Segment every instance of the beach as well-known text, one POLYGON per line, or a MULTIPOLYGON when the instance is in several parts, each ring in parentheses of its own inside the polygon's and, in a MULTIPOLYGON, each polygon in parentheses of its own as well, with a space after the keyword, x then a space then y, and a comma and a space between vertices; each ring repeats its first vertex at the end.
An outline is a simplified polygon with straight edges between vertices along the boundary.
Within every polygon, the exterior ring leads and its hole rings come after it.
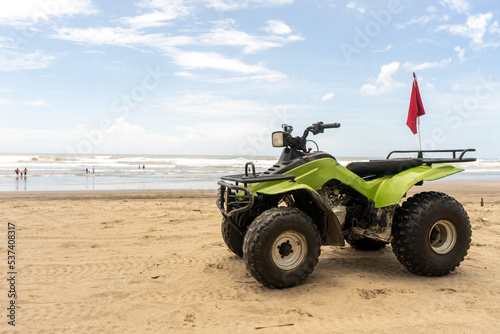
POLYGON ((390 245, 378 252, 357 251, 347 245, 343 247, 324 246, 316 269, 307 280, 297 287, 283 290, 272 290, 261 285, 250 276, 243 261, 228 250, 220 234, 221 215, 215 204, 217 190, 84 191, 78 192, 0 192, 0 210, 2 217, 1 271, 3 276, 0 294, 1 317, 0 332, 39 333, 120 333, 124 332, 205 333, 275 333, 281 331, 296 333, 418 333, 429 332, 454 333, 494 333, 500 329, 500 181, 431 181, 412 189, 408 196, 416 192, 432 190, 445 192, 462 203, 469 215, 473 232, 471 247, 465 261, 451 274, 441 277, 424 277, 411 274, 396 259, 390 245), (16 283, 16 308, 15 327, 8 325, 9 287, 6 280, 8 243, 7 238, 8 223, 15 225, 16 283))

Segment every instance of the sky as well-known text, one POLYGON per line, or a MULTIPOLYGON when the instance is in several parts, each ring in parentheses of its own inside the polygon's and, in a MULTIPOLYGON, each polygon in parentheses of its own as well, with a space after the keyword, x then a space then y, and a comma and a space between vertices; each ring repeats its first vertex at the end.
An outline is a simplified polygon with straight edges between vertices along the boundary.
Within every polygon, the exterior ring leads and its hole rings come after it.
POLYGON ((406 124, 414 71, 417 77, 426 114, 419 119, 422 149, 477 148, 476 157, 500 159, 500 65, 500 7, 497 0, 482 1, 454 0, 427 1, 407 0, 370 1, 316 0, 154 0, 127 1, 67 0, 20 0, 0 3, 0 153, 140 154, 233 155, 246 156, 279 155, 280 150, 271 146, 271 132, 280 130, 283 123, 293 125, 296 136, 314 122, 339 122, 342 126, 311 138, 326 152, 343 157, 385 157, 391 150, 414 150, 419 148, 419 136, 412 133, 406 124))

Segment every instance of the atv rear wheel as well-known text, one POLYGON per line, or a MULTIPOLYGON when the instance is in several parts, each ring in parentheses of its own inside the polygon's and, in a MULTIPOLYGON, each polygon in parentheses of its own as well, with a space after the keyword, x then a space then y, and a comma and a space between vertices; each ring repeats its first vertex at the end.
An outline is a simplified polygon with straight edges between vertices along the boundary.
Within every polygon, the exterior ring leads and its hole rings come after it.
POLYGON ((221 225, 221 233, 224 241, 227 247, 235 254, 240 257, 244 256, 243 255, 243 248, 242 250, 243 242, 243 236, 228 222, 227 218, 223 217, 221 225))
POLYGON ((392 248, 397 258, 410 272, 421 275, 439 276, 447 274, 460 265, 466 255, 470 245, 471 237, 471 228, 469 218, 461 204, 451 197, 445 194, 436 192, 423 192, 415 195, 409 199, 397 210, 394 218, 392 248))
POLYGON ((388 243, 367 238, 361 238, 363 239, 358 239, 354 240, 346 239, 346 240, 350 245, 352 247, 357 250, 368 251, 373 251, 381 249, 385 247, 388 243))
POLYGON ((250 273, 256 280, 271 288, 285 288, 295 286, 307 278, 313 271, 318 261, 321 244, 319 232, 311 219, 303 212, 295 208, 283 207, 278 207, 267 210, 256 218, 250 226, 245 236, 243 246, 243 258, 250 273))

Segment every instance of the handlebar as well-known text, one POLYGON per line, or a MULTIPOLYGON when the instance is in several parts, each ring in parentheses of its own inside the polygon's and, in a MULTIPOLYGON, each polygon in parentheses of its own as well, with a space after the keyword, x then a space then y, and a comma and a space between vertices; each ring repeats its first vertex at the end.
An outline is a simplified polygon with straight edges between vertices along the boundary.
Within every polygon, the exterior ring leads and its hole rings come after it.
POLYGON ((288 144, 291 148, 299 150, 306 152, 306 140, 309 133, 310 132, 316 135, 324 132, 324 129, 335 128, 339 128, 341 123, 329 123, 317 122, 306 128, 302 136, 303 137, 292 137, 290 133, 287 134, 288 138, 287 140, 289 144, 288 144))
POLYGON ((324 129, 329 128, 339 128, 341 126, 340 123, 336 122, 337 123, 327 123, 322 125, 322 126, 324 129))
POLYGON ((314 135, 325 132, 324 131, 324 129, 333 128, 338 128, 340 127, 340 123, 326 123, 326 124, 320 121, 320 122, 315 123, 311 126, 306 129, 306 131, 309 131, 313 133, 313 135, 314 135))

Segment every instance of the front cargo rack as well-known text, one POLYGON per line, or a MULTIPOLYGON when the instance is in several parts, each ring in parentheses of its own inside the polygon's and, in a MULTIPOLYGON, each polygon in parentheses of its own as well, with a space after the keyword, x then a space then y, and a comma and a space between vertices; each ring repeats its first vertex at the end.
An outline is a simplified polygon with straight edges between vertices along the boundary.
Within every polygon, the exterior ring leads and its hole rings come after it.
POLYGON ((288 174, 274 175, 268 175, 250 176, 243 174, 238 174, 236 175, 232 175, 221 177, 222 180, 229 181, 246 184, 249 183, 255 183, 272 181, 291 180, 295 179, 295 175, 288 174))
POLYGON ((243 183, 245 187, 249 183, 256 183, 274 181, 290 180, 293 181, 296 175, 286 174, 266 175, 260 174, 262 175, 256 175, 254 162, 247 162, 245 166, 245 173, 243 174, 230 175, 221 177, 222 180, 236 182, 236 185, 239 185, 239 183, 243 183))

